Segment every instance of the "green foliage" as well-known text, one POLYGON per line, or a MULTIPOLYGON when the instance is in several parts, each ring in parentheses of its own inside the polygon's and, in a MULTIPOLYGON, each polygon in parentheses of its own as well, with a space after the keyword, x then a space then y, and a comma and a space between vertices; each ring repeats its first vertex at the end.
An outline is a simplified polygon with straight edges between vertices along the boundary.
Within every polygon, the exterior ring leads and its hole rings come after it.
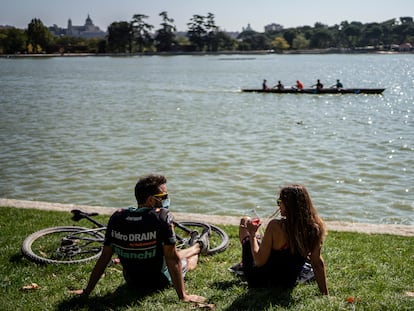
MULTIPOLYGON (((291 291, 272 289, 251 290, 237 277, 228 272, 227 268, 240 260, 241 253, 236 226, 222 226, 230 236, 231 244, 225 252, 211 256, 201 256, 198 268, 186 275, 187 292, 205 296, 219 310, 411 310, 413 305, 414 273, 414 238, 386 235, 372 235, 352 233, 329 232, 324 247, 323 255, 327 266, 327 275, 330 292, 330 297, 321 296, 315 282, 299 285, 291 291)), ((125 289, 121 269, 117 266, 109 266, 91 296, 87 299, 73 296, 68 290, 82 288, 86 285, 94 262, 80 265, 37 265, 22 257, 20 250, 22 241, 28 234, 46 227, 75 224, 67 213, 0 207, 0 227, 2 234, 0 241, 1 252, 0 281, 0 303, 2 310, 184 310, 195 309, 192 305, 179 301, 172 286, 161 292, 145 295, 125 289), (37 283, 40 288, 31 290, 22 290, 23 286, 37 283)), ((109 216, 98 216, 100 222, 106 222, 109 216)), ((87 221, 77 224, 87 226, 87 221)))
MULTIPOLYGON (((237 41, 231 37, 216 24, 214 14, 210 13, 206 16, 200 15, 194 15, 187 24, 188 28, 185 41, 181 38, 176 38, 176 29, 173 19, 169 17, 167 12, 163 11, 159 14, 162 18, 161 27, 152 33, 154 26, 146 22, 148 16, 141 14, 134 14, 131 21, 113 22, 108 28, 108 35, 106 40, 87 39, 82 45, 63 46, 55 42, 61 39, 54 38, 40 20, 36 18, 32 19, 25 34, 21 34, 21 30, 0 30, 0 53, 7 54, 26 52, 79 52, 102 53, 108 52, 115 53, 186 51, 210 52, 239 50, 243 51, 272 49, 276 38, 283 37, 289 46, 288 50, 337 48, 354 49, 367 48, 381 50, 390 50, 393 45, 399 45, 405 43, 414 43, 414 23, 412 17, 402 17, 398 20, 392 19, 379 23, 367 23, 342 21, 339 25, 329 26, 317 22, 313 26, 303 26, 268 32, 257 32, 250 29, 239 34, 237 41)), ((286 49, 277 38, 277 51, 286 49)))
POLYGON ((193 16, 188 24, 187 24, 189 28, 187 33, 187 37, 194 47, 195 47, 196 51, 203 51, 205 46, 205 39, 207 35, 207 31, 205 27, 205 17, 201 15, 193 15, 193 16))
POLYGON ((169 18, 167 12, 164 11, 159 14, 162 18, 161 28, 157 31, 155 38, 155 44, 157 51, 163 52, 167 51, 171 51, 177 43, 175 39, 175 34, 176 28, 174 24, 174 19, 169 18))
POLYGON ((283 37, 276 37, 272 42, 272 47, 276 50, 284 50, 289 48, 289 44, 288 43, 283 37))
POLYGON ((294 38, 292 42, 292 48, 295 49, 299 49, 297 50, 304 49, 308 49, 309 47, 309 40, 307 40, 303 34, 300 34, 294 38))
POLYGON ((215 15, 209 12, 207 16, 197 15, 193 15, 189 23, 187 24, 189 28, 187 34, 187 36, 195 51, 201 51, 214 52, 224 50, 232 50, 236 47, 236 42, 232 39, 224 32, 219 30, 219 27, 215 23, 215 15))
POLYGON ((109 52, 117 53, 121 53, 132 52, 132 28, 130 23, 124 21, 122 22, 115 22, 111 24, 108 28, 108 46, 109 52))
POLYGON ((0 29, 0 53, 8 54, 21 53, 25 52, 27 37, 25 31, 20 29, 12 28, 8 28, 4 29, 0 29))
POLYGON ((35 18, 31 20, 28 26, 27 33, 28 44, 33 45, 35 53, 39 53, 43 51, 46 51, 53 42, 53 37, 47 28, 43 24, 41 20, 35 18))
POLYGON ((255 31, 250 30, 242 32, 238 37, 238 38, 241 42, 238 47, 242 50, 268 50, 272 48, 272 42, 271 37, 263 33, 259 33, 255 31))
POLYGON ((147 23, 144 21, 149 17, 142 14, 135 14, 131 22, 133 40, 135 41, 137 48, 137 52, 142 52, 146 50, 151 48, 153 41, 151 34, 151 31, 154 26, 147 23))

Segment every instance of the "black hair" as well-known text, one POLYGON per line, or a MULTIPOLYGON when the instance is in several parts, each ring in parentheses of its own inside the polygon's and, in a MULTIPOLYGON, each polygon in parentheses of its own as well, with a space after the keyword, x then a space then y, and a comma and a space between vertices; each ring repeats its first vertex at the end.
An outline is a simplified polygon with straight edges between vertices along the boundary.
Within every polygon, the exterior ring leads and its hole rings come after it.
POLYGON ((135 197, 137 201, 138 205, 143 204, 146 202, 147 198, 160 192, 160 186, 167 183, 166 177, 162 176, 164 175, 159 175, 151 174, 146 176, 139 179, 136 184, 135 189, 135 197))

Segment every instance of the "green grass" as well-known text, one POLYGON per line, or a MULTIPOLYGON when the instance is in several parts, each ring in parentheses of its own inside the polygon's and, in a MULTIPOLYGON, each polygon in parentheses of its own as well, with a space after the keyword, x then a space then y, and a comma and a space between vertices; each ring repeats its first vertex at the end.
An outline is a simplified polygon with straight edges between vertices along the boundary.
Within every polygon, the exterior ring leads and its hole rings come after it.
MULTIPOLYGON (((236 277, 226 270, 229 266, 239 261, 241 254, 235 225, 224 227, 231 239, 230 247, 224 252, 213 256, 201 257, 198 268, 186 276, 187 292, 205 296, 218 310, 413 310, 414 300, 408 293, 414 292, 414 238, 386 235, 371 235, 352 233, 329 232, 324 249, 324 257, 327 267, 328 283, 331 296, 325 297, 320 295, 315 282, 298 286, 291 292, 273 289, 263 290, 251 290, 236 277), (354 298, 354 303, 347 302, 348 298, 354 298)), ((20 252, 21 243, 28 234, 46 227, 73 224, 68 213, 0 207, 1 246, 0 301, 0 310, 181 310, 194 310, 196 306, 179 301, 173 287, 145 296, 130 292, 123 285, 122 274, 118 267, 108 267, 104 276, 88 299, 75 297, 69 293, 70 289, 83 288, 86 284, 94 262, 78 265, 38 265, 23 258, 20 252), (35 283, 41 287, 36 290, 22 290, 22 286, 35 283)), ((107 221, 107 216, 98 216, 103 223, 107 221)), ((89 226, 86 220, 82 225, 89 226)))

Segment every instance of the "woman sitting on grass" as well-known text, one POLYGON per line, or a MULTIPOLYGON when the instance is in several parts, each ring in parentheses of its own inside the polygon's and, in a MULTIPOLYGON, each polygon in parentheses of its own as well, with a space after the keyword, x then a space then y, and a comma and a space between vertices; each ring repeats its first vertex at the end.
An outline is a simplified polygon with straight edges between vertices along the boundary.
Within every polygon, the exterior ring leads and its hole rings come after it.
POLYGON ((260 220, 253 220, 248 217, 241 218, 239 233, 242 249, 242 269, 250 287, 291 287, 295 286, 297 278, 305 261, 309 259, 314 271, 316 281, 322 294, 328 295, 325 266, 321 254, 321 250, 325 235, 325 227, 323 222, 316 212, 306 188, 300 185, 295 184, 282 188, 277 203, 280 209, 281 218, 270 221, 260 242, 257 232, 261 224, 260 220))

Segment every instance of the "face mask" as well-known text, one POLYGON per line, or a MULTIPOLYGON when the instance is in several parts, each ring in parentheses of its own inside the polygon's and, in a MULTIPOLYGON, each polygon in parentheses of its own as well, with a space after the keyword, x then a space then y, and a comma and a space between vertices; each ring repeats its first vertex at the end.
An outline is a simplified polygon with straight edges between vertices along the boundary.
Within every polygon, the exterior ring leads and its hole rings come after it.
POLYGON ((170 198, 166 198, 168 199, 165 199, 161 201, 162 205, 162 207, 168 209, 170 205, 170 198))

